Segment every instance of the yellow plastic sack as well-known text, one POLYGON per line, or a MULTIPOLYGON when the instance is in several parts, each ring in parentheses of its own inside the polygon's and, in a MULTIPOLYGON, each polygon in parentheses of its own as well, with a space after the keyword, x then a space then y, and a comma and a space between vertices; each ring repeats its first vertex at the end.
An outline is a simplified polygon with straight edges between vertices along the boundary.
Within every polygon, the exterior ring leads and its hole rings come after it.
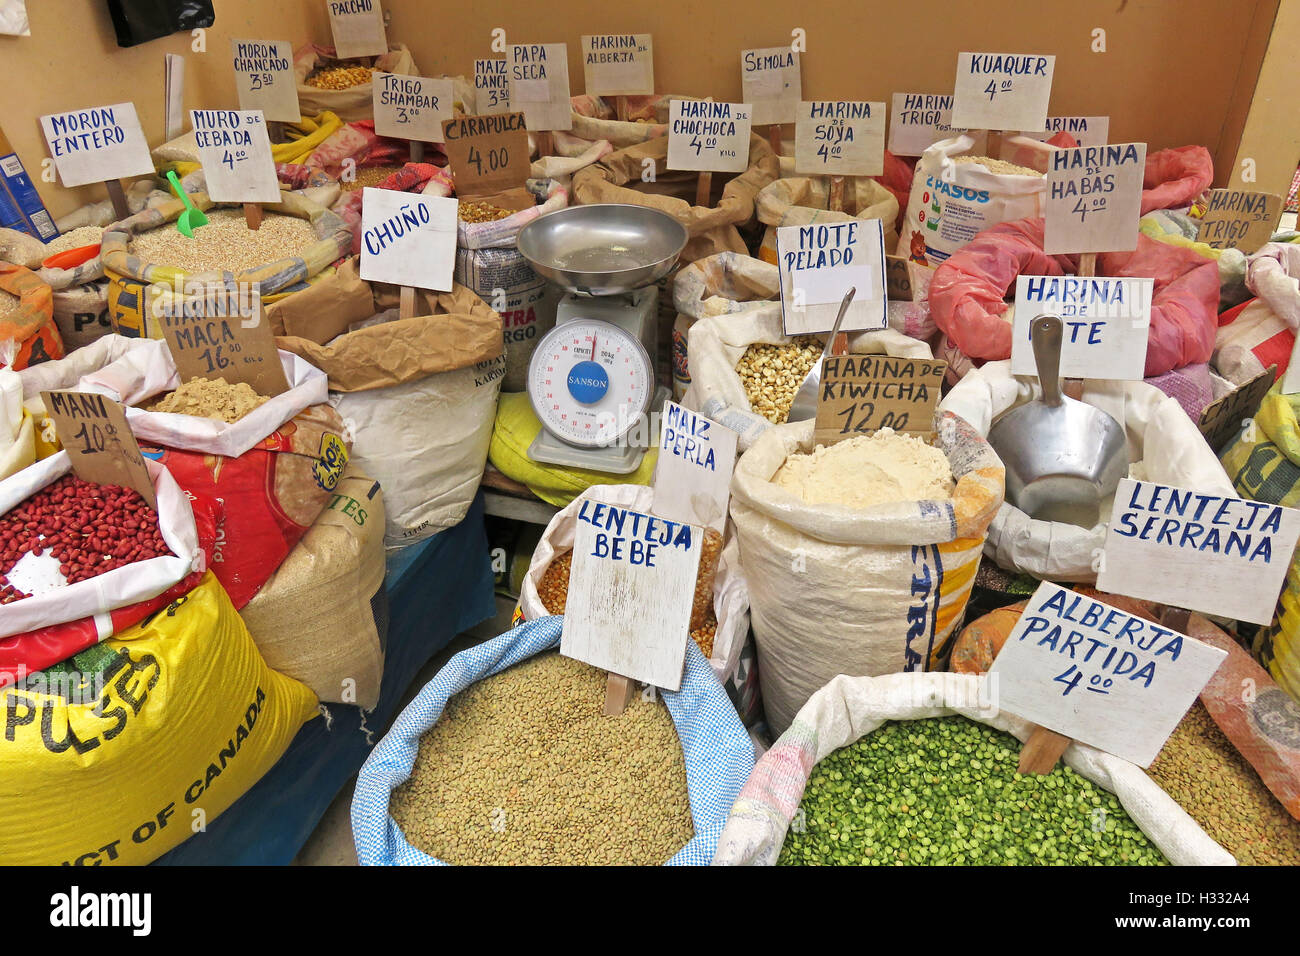
POLYGON ((618 475, 596 471, 535 463, 527 457, 527 450, 542 428, 531 406, 527 393, 501 393, 489 451, 489 461, 506 476, 525 485, 542 500, 562 508, 593 484, 631 484, 650 485, 657 460, 657 448, 651 448, 645 455, 639 468, 631 474, 618 475))
MULTIPOLYGON (((303 164, 311 153, 343 125, 343 121, 333 112, 326 110, 314 116, 302 116, 298 122, 283 124, 287 142, 271 145, 272 160, 277 164, 303 164)), ((197 159, 197 148, 192 131, 153 151, 157 171, 163 176, 169 171, 174 171, 182 178, 202 168, 197 159)))
POLYGON ((52 669, 27 677, 25 687, 0 689, 6 731, 0 738, 0 860, 9 865, 56 865, 145 864, 164 854, 221 814, 275 764, 303 723, 316 714, 316 698, 305 685, 268 669, 221 585, 209 571, 196 589, 140 624, 52 669))
MULTIPOLYGON (((1254 419, 1254 428, 1248 427, 1222 454, 1221 461, 1237 492, 1245 498, 1292 507, 1300 507, 1300 423, 1296 420, 1300 407, 1300 395, 1282 396, 1279 383, 1265 396, 1254 419)), ((1300 555, 1290 565, 1276 615, 1271 625, 1258 630, 1252 651, 1283 689, 1300 702, 1300 555)))

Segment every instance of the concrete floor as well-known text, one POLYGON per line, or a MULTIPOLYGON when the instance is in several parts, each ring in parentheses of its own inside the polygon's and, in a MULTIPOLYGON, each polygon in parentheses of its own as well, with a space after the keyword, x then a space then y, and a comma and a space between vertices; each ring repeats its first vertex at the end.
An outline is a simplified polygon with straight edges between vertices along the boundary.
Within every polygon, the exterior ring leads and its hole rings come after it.
MULTIPOLYGON (((358 866, 350 820, 350 806, 356 778, 352 777, 327 810, 317 827, 294 861, 294 865, 309 866, 358 866)), ((508 630, 515 602, 497 597, 498 612, 496 617, 458 636, 423 667, 412 682, 397 712, 400 712, 455 654, 508 630)))

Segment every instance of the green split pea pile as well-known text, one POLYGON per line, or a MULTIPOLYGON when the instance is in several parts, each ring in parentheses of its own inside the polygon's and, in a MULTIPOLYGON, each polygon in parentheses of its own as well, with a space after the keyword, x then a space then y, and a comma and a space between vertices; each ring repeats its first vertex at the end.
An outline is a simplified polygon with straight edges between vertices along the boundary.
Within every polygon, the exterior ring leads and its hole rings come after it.
POLYGON ((1019 742, 1011 736, 960 716, 890 723, 822 759, 813 772, 779 858, 781 865, 944 865, 1165 865, 1165 859, 1124 811, 1115 796, 1060 764, 1048 775, 1018 775, 1019 742))

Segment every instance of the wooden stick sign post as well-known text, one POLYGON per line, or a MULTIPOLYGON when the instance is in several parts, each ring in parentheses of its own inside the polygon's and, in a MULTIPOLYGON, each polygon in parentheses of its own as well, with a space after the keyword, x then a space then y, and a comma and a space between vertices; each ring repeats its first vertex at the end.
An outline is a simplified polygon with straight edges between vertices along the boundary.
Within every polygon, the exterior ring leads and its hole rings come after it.
POLYGON ((718 103, 693 100, 671 100, 670 105, 669 141, 666 162, 668 170, 699 171, 695 205, 708 207, 711 190, 712 172, 740 173, 747 169, 751 126, 751 109, 748 103, 718 103))
POLYGON ((379 135, 407 140, 410 162, 423 162, 425 142, 442 143, 443 123, 453 116, 454 82, 449 78, 432 78, 376 72, 373 76, 372 95, 375 129, 379 135))
POLYGON ((998 709, 1038 724, 1021 750, 1020 773, 1049 773, 1072 739, 1080 741, 1145 767, 1150 764, 1226 655, 1224 651, 1090 597, 1042 581, 999 653, 988 675, 998 709))
POLYGON ((191 119, 209 197, 215 202, 242 202, 248 229, 259 229, 263 216, 262 203, 278 203, 282 197, 271 151, 270 140, 262 112, 258 110, 192 110, 191 119))
POLYGON ((798 103, 794 162, 796 174, 830 176, 828 210, 841 213, 844 206, 845 176, 878 176, 884 172, 885 107, 883 102, 845 101, 811 101, 798 103))
POLYGON ((754 125, 768 126, 768 140, 777 156, 781 156, 783 145, 782 124, 795 123, 798 118, 801 89, 800 55, 791 46, 741 51, 742 100, 752 105, 754 125))
POLYGON ((611 672, 607 685, 606 714, 620 714, 630 700, 632 680, 675 691, 681 688, 694 587, 701 553, 702 529, 618 506, 588 499, 580 504, 560 653, 611 672))
POLYGON ((572 119, 566 43, 552 44, 512 44, 508 46, 509 94, 511 107, 524 113, 528 131, 534 132, 539 159, 554 153, 553 131, 567 131, 572 129, 572 119))
POLYGON ((156 492, 137 442, 128 425, 123 405, 101 394, 73 391, 42 391, 42 399, 51 419, 60 442, 68 453, 73 473, 85 481, 130 488, 138 492, 150 507, 157 508, 156 492))
POLYGON ((457 227, 458 203, 456 199, 428 196, 366 187, 363 198, 360 273, 363 280, 389 283, 404 287, 401 293, 401 317, 415 315, 415 287, 449 292, 452 288, 457 227))
POLYGON ((128 102, 46 115, 39 120, 62 186, 69 188, 102 182, 107 190, 117 217, 123 219, 131 215, 120 179, 154 174, 153 162, 133 103, 128 102))

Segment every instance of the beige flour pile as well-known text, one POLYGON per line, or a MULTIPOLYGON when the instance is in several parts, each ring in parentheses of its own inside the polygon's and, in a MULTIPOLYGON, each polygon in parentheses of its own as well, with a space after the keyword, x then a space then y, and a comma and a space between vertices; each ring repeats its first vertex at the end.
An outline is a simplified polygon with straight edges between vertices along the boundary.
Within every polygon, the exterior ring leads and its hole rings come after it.
POLYGON ((196 378, 184 383, 149 407, 149 411, 166 412, 220 420, 230 423, 234 423, 266 402, 268 397, 258 395, 247 383, 228 384, 223 378, 209 379, 196 378))
POLYGON ((791 454, 773 476, 773 483, 811 504, 836 504, 854 508, 867 508, 884 503, 952 498, 955 483, 945 454, 920 439, 883 428, 869 436, 859 436, 828 446, 819 445, 811 454, 791 454))
POLYGON ((1041 178, 1045 175, 1040 171, 991 157, 974 155, 955 157, 954 162, 961 164, 978 164, 987 168, 990 172, 1000 175, 1015 175, 1032 176, 1041 178))

